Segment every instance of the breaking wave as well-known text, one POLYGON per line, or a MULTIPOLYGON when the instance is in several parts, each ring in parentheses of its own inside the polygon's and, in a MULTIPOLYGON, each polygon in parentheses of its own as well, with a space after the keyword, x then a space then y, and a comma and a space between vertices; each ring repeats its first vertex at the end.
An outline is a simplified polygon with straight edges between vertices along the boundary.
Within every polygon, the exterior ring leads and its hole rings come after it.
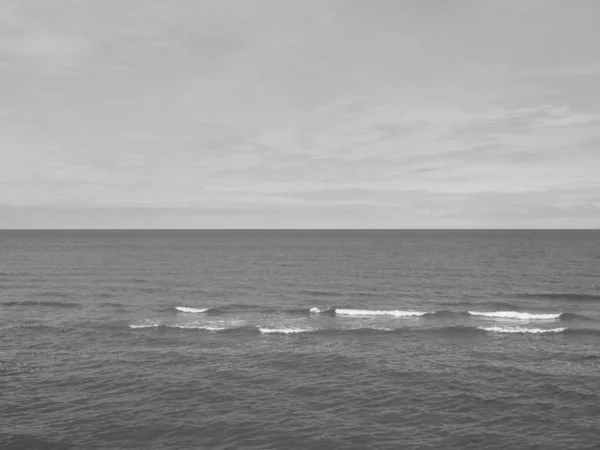
POLYGON ((388 315, 398 317, 413 317, 422 316, 428 313, 426 312, 411 311, 389 310, 370 310, 348 309, 335 309, 335 314, 338 315, 361 316, 375 316, 388 315))
POLYGON ((258 328, 261 333, 268 334, 292 334, 308 332, 313 331, 315 331, 311 329, 293 328, 270 328, 258 327, 258 328))
POLYGON ((189 313, 202 313, 207 311, 209 309, 207 308, 202 309, 187 307, 182 306, 179 306, 175 307, 175 309, 180 312, 189 313))
MULTIPOLYGON (((459 310, 417 311, 411 310, 377 310, 329 306, 299 307, 278 308, 272 306, 231 304, 219 306, 201 308, 186 306, 173 306, 160 311, 167 312, 194 314, 204 314, 208 316, 218 316, 236 313, 243 315, 248 313, 255 314, 284 314, 294 316, 303 316, 308 317, 316 315, 359 317, 397 317, 401 318, 420 317, 432 319, 437 318, 459 318, 467 316, 493 319, 522 320, 559 320, 563 321, 576 320, 593 320, 588 317, 572 313, 544 313, 522 312, 514 310, 483 311, 469 310, 459 310)), ((47 302, 14 302, 4 303, 4 305, 25 305, 29 304, 42 305, 51 305, 69 307, 82 307, 76 303, 47 302)), ((101 305, 109 305, 108 302, 101 305)))
POLYGON ((503 333, 525 333, 534 334, 557 333, 561 333, 567 330, 565 327, 548 329, 540 328, 530 328, 518 326, 510 327, 506 327, 495 326, 491 327, 478 327, 478 329, 483 330, 488 332, 503 333))
POLYGON ((447 310, 439 310, 441 311, 430 312, 426 314, 424 316, 437 318, 450 317, 458 317, 468 315, 468 313, 464 312, 451 311, 447 310))
POLYGON ((159 327, 161 324, 157 322, 156 323, 152 323, 134 324, 130 324, 129 327, 133 329, 155 328, 159 327))
MULTIPOLYGON (((162 310, 162 312, 176 312, 191 314, 204 314, 208 316, 218 316, 236 313, 243 315, 247 313, 258 314, 284 314, 294 316, 303 316, 307 317, 318 315, 357 317, 376 317, 421 318, 435 319, 452 318, 459 319, 464 316, 477 317, 485 319, 534 321, 551 320, 572 321, 577 320, 594 320, 592 318, 574 313, 544 313, 522 312, 514 310, 484 311, 445 310, 433 311, 393 310, 380 310, 345 308, 340 308, 335 306, 295 308, 280 308, 258 305, 240 305, 234 304, 214 307, 199 308, 186 306, 175 306, 162 310)), ((82 307, 74 303, 50 302, 8 302, 3 305, 25 305, 29 304, 71 307, 82 307)), ((101 305, 109 305, 108 302, 101 305)))
POLYGON ((490 312, 468 311, 468 314, 472 316, 478 316, 496 318, 514 319, 521 320, 555 320, 560 318, 562 313, 552 314, 538 314, 522 312, 512 311, 498 311, 490 312))
POLYGON ((170 329, 196 330, 203 331, 230 331, 243 329, 245 328, 250 330, 254 329, 252 328, 237 325, 229 326, 220 326, 208 324, 187 323, 179 324, 173 324, 157 322, 150 322, 146 323, 130 324, 128 328, 135 329, 148 329, 152 328, 165 330, 170 329))
POLYGON ((562 334, 571 336, 596 338, 600 337, 600 330, 594 329, 576 329, 564 327, 548 328, 537 328, 522 326, 482 326, 478 327, 472 326, 458 325, 435 327, 416 327, 408 326, 395 328, 376 326, 366 326, 355 328, 304 328, 296 326, 284 326, 280 324, 266 325, 250 325, 243 323, 188 323, 178 324, 149 321, 148 322, 128 324, 131 330, 173 330, 229 333, 242 333, 248 335, 264 334, 283 335, 311 334, 325 336, 361 335, 365 334, 374 335, 382 334, 389 335, 425 335, 462 338, 474 337, 488 333, 511 334, 553 335, 562 334))
POLYGON ((170 324, 168 325, 164 325, 168 328, 192 329, 210 331, 223 331, 228 329, 232 329, 236 328, 234 327, 227 328, 229 327, 212 326, 192 324, 170 324))
POLYGON ((323 308, 313 307, 308 310, 309 314, 313 314, 330 315, 332 316, 335 315, 336 309, 334 308, 323 308))

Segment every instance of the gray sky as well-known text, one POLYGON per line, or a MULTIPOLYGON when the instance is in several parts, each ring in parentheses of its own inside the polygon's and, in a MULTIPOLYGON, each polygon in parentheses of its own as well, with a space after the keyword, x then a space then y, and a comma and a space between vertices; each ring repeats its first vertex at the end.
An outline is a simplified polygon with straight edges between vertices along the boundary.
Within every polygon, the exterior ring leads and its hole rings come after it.
POLYGON ((600 227, 600 1, 456 0, 334 0, 74 0, 18 1, 0 0, 0 228, 559 228, 600 227))

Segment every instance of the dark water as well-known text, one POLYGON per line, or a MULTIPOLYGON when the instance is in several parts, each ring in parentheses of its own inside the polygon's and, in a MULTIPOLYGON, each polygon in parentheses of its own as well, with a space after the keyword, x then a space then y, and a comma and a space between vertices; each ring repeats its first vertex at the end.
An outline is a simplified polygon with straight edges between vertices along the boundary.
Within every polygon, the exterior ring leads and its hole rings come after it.
POLYGON ((596 449, 600 439, 600 233, 595 231, 449 232, 298 231, 12 232, 0 232, 0 448, 145 449, 312 449, 485 448, 596 449))

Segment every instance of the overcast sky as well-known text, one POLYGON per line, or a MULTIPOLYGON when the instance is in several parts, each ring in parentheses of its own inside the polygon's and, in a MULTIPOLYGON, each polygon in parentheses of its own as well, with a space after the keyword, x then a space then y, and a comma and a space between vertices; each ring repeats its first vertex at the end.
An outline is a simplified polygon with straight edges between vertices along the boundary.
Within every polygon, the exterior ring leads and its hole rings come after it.
POLYGON ((600 228, 600 1, 504 0, 388 0, 162 0, 0 0, 0 228, 600 228))

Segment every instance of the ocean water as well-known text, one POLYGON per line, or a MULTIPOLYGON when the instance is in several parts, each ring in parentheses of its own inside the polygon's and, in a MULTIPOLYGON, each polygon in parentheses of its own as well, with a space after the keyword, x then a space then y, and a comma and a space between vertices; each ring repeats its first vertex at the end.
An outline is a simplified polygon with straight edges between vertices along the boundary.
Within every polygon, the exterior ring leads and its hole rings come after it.
POLYGON ((306 449, 597 449, 600 441, 600 231, 0 231, 0 449, 306 449))

